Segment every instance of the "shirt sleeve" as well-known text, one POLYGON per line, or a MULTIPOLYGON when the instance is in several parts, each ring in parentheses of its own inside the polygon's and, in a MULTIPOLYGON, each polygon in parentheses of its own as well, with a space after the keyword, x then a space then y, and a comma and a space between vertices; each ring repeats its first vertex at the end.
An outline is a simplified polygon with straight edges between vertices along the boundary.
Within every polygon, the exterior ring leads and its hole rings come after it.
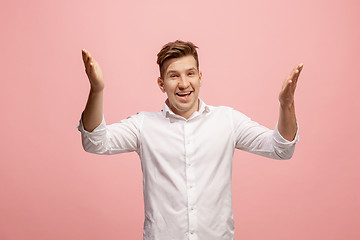
POLYGON ((81 132, 82 145, 85 151, 90 153, 112 155, 110 154, 114 154, 134 151, 138 151, 140 144, 140 132, 143 120, 144 115, 140 113, 129 117, 117 123, 107 125, 103 116, 102 122, 91 132, 86 131, 83 126, 82 117, 79 122, 77 129, 81 132))
POLYGON ((276 125, 275 129, 271 130, 259 124, 243 114, 233 109, 232 113, 234 128, 234 135, 235 147, 239 149, 260 155, 266 157, 276 159, 290 159, 293 154, 295 149, 295 145, 299 140, 298 127, 296 135, 293 141, 288 141, 282 137, 278 130, 278 125, 276 125))

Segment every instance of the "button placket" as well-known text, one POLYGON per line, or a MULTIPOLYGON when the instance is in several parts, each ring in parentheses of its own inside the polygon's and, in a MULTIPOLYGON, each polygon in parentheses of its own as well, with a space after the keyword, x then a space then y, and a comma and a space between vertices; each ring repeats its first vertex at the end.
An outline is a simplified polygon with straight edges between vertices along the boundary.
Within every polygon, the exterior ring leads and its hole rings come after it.
POLYGON ((192 133, 191 125, 188 121, 184 126, 185 142, 185 149, 186 171, 186 178, 188 189, 187 188, 188 196, 188 204, 187 209, 188 207, 189 230, 188 228, 189 234, 189 239, 194 240, 198 239, 196 232, 197 226, 197 218, 195 209, 196 195, 196 184, 194 168, 192 163, 193 161, 194 149, 192 144, 192 140, 191 131, 192 133))

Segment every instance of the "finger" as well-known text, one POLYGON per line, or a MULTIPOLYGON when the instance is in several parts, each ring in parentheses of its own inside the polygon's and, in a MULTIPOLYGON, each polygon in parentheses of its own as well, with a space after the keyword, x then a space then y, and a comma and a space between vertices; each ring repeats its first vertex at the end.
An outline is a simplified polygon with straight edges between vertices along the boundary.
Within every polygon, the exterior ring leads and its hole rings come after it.
POLYGON ((87 53, 88 52, 84 49, 82 49, 82 57, 84 64, 86 63, 87 53))
POLYGON ((293 79, 295 76, 298 70, 296 65, 295 69, 294 67, 289 76, 289 79, 293 79))
POLYGON ((283 93, 288 92, 289 88, 291 84, 291 80, 289 79, 287 79, 284 83, 282 90, 282 92, 285 92, 283 93))
POLYGON ((89 77, 89 75, 91 75, 94 70, 94 61, 93 57, 92 57, 87 54, 85 54, 84 59, 85 71, 89 77))
POLYGON ((284 94, 284 96, 293 97, 295 94, 296 87, 296 83, 295 83, 291 80, 289 80, 289 81, 283 92, 284 94))
POLYGON ((291 80, 295 83, 297 83, 297 80, 299 76, 299 72, 300 73, 298 69, 296 69, 293 76, 291 80))
POLYGON ((84 53, 85 60, 84 61, 85 65, 88 66, 89 64, 93 59, 93 58, 90 53, 90 52, 86 50, 84 49, 85 50, 84 53))
POLYGON ((294 68, 293 68, 289 75, 287 77, 284 82, 283 87, 288 84, 289 79, 290 80, 293 80, 295 76, 297 68, 297 66, 294 68))
POLYGON ((288 84, 288 81, 293 79, 295 74, 296 69, 293 69, 287 77, 284 82, 284 86, 288 84))
POLYGON ((295 72, 294 78, 292 79, 295 85, 296 86, 299 76, 303 68, 303 64, 299 64, 297 67, 296 71, 295 72))
POLYGON ((294 83, 296 86, 297 81, 303 66, 303 64, 300 64, 296 66, 293 70, 288 79, 291 79, 294 83))
POLYGON ((83 59, 85 67, 85 68, 89 68, 89 64, 91 60, 92 57, 91 56, 89 52, 85 50, 84 52, 83 50, 83 59))
POLYGON ((92 57, 89 63, 90 69, 93 70, 94 68, 94 62, 92 57))
POLYGON ((290 85, 290 88, 289 92, 290 90, 292 94, 294 94, 296 89, 297 83, 298 82, 292 81, 290 85))

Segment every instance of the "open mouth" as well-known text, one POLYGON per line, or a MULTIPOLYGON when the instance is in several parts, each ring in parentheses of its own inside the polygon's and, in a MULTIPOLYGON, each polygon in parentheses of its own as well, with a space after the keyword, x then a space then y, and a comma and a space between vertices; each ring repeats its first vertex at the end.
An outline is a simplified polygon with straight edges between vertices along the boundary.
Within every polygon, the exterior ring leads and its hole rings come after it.
POLYGON ((191 95, 191 93, 194 91, 190 91, 188 92, 183 92, 179 93, 181 92, 175 94, 178 96, 183 97, 185 97, 191 95))

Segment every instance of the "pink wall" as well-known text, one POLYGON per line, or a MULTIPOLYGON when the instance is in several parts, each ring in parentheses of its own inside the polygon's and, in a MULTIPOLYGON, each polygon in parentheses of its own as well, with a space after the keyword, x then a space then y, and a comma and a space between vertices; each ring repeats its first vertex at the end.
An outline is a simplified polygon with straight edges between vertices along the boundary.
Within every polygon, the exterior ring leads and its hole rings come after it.
POLYGON ((209 104, 232 106, 269 127, 275 127, 278 111, 277 96, 284 78, 295 65, 301 62, 306 63, 297 88, 296 100, 301 139, 291 161, 270 160, 239 151, 235 153, 233 173, 234 213, 237 240, 320 240, 360 240, 360 227, 359 158, 356 154, 359 143, 360 128, 359 73, 360 57, 359 2, 354 0, 312 0, 198 1, 148 0, 122 1, 16 0, 3 2, 0 12, 1 38, 1 122, 2 127, 0 173, 0 240, 64 240, 141 239, 143 219, 142 178, 139 159, 135 153, 111 156, 92 155, 84 152, 76 126, 87 97, 89 86, 82 64, 81 49, 85 48, 91 51, 101 64, 106 78, 105 111, 107 122, 114 122, 142 110, 154 111, 161 110, 165 97, 156 86, 157 73, 156 54, 164 43, 178 39, 191 40, 199 46, 200 62, 203 75, 202 99, 209 104))

